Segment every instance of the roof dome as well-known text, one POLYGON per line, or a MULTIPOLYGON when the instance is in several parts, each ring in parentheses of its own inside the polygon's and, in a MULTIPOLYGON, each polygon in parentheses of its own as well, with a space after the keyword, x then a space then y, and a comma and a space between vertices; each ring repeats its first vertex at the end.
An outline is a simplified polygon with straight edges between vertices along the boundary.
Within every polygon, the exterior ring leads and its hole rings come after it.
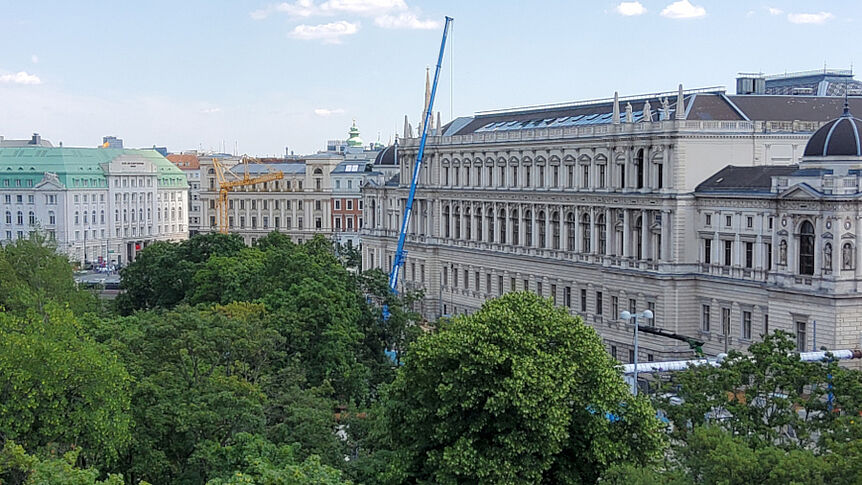
POLYGON ((862 132, 862 120, 853 117, 849 110, 849 106, 845 103, 844 112, 842 116, 825 124, 812 135, 807 144, 804 153, 804 157, 816 157, 839 156, 862 157, 862 142, 860 142, 860 132, 862 132))
POLYGON ((353 124, 349 130, 349 137, 346 142, 349 147, 362 147, 364 143, 362 139, 359 136, 359 131, 356 125, 355 120, 353 120, 353 124))

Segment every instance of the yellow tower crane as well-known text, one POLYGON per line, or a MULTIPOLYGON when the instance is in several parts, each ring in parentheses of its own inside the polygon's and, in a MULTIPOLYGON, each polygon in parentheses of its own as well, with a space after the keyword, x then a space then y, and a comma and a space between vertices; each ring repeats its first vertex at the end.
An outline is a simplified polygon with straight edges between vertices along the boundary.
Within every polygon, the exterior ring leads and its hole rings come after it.
POLYGON ((248 164, 249 160, 260 163, 258 159, 244 155, 240 158, 244 168, 242 179, 235 175, 236 180, 226 180, 226 168, 214 157, 213 162, 219 186, 219 196, 217 202, 219 232, 223 234, 228 234, 228 196, 235 188, 249 186, 261 183, 283 179, 283 171, 273 171, 254 177, 250 177, 248 171, 248 164))

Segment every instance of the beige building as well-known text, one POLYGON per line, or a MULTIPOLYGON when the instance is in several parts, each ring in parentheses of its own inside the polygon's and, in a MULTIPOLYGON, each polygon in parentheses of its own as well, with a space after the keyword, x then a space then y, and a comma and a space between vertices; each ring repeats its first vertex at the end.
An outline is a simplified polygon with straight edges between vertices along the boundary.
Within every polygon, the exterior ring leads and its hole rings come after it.
MULTIPOLYGON (((324 152, 294 161, 279 163, 248 163, 248 174, 253 177, 264 173, 279 171, 283 172, 283 179, 234 189, 229 195, 228 210, 228 229, 230 233, 241 235, 247 244, 252 244, 258 239, 275 230, 285 233, 298 242, 310 239, 316 234, 332 234, 332 188, 330 182, 330 174, 343 159, 341 154, 324 152)), ((217 202, 219 186, 212 160, 201 157, 200 163, 202 176, 201 207, 202 232, 217 232, 217 202)), ((230 169, 227 178, 241 177, 245 167, 241 164, 230 169)))
MULTIPOLYGON (((802 158, 809 139, 818 128, 841 113, 842 98, 750 95, 729 95, 721 89, 682 91, 677 92, 480 113, 473 117, 456 119, 429 137, 406 248, 408 252, 400 285, 425 290, 424 313, 429 317, 475 311, 485 300, 510 291, 527 289, 553 299, 598 329, 610 353, 623 362, 633 359, 632 325, 618 318, 621 311, 653 310, 655 318, 646 324, 706 341, 705 350, 711 354, 746 346, 767 330, 781 329, 800 333, 800 347, 857 347, 862 326, 856 242, 861 213, 854 198, 858 191, 856 175, 818 172, 819 186, 806 177, 823 167, 811 157, 802 158), (845 250, 848 241, 854 269, 838 269, 838 254, 845 250), (829 241, 832 267, 827 270, 824 250, 829 241), (797 263, 804 251, 806 267, 797 263)), ((390 269, 409 186, 403 182, 364 187, 363 267, 390 269)), ((692 355, 687 345, 645 333, 641 338, 641 360, 666 360, 692 355)), ((401 181, 411 180, 419 139, 400 139, 401 181)), ((852 100, 852 107, 862 113, 862 101, 852 100)))

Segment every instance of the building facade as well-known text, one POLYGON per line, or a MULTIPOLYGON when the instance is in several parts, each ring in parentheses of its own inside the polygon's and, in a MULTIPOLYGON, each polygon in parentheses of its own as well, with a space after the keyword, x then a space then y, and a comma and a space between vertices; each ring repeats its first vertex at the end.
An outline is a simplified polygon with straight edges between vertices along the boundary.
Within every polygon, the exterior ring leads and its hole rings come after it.
POLYGON ((197 153, 185 153, 181 154, 169 154, 166 158, 180 169, 186 176, 189 186, 187 206, 188 208, 188 225, 189 235, 193 236, 201 231, 201 202, 200 198, 201 186, 201 172, 199 159, 197 153))
POLYGON ((159 154, 150 150, 48 147, 35 145, 26 147, 0 149, 0 214, 0 234, 5 241, 25 238, 35 231, 42 231, 74 262, 123 265, 133 260, 139 250, 155 241, 173 241, 186 239, 189 235, 186 220, 188 186, 185 176, 172 164, 159 154))
MULTIPOLYGON (((632 325, 618 318, 621 311, 653 310, 656 318, 643 323, 706 341, 705 350, 713 354, 732 348, 744 348, 766 329, 799 330, 803 319, 809 330, 818 320, 818 346, 850 345, 838 335, 858 335, 862 316, 852 321, 827 308, 845 300, 849 307, 856 296, 830 294, 809 275, 799 275, 796 266, 771 267, 785 254, 791 261, 800 218, 781 235, 783 221, 792 219, 767 210, 768 200, 757 193, 717 197, 705 192, 704 182, 728 165, 762 169, 772 191, 772 172, 783 193, 794 179, 774 166, 796 174, 809 138, 819 127, 841 112, 841 98, 727 95, 722 89, 683 91, 678 92, 482 113, 438 127, 437 135, 429 137, 408 236, 402 286, 425 290, 424 314, 430 318, 474 311, 487 299, 515 290, 531 290, 582 316, 603 338, 610 353, 621 361, 633 361, 632 325), (790 307, 803 296, 817 308, 801 312, 790 307), (729 265, 720 260, 729 253, 729 265)), ((364 190, 363 268, 390 268, 419 142, 418 138, 400 139, 400 183, 368 184, 364 190)), ((641 360, 666 360, 691 355, 689 347, 652 335, 641 335, 641 360)), ((852 100, 854 107, 862 110, 862 101, 852 100)), ((813 343, 808 332, 805 348, 813 343)))

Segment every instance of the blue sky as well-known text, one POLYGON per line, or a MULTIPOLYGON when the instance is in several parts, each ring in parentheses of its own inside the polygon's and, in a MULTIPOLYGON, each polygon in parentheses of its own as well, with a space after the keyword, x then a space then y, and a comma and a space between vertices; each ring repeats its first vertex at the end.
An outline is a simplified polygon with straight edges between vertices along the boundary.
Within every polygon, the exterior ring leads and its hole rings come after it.
POLYGON ((45 138, 71 146, 96 146, 104 135, 118 135, 130 146, 166 145, 170 150, 229 148, 256 155, 282 154, 286 145, 299 154, 319 150, 327 139, 342 138, 355 118, 365 140, 389 141, 402 127, 405 113, 416 127, 423 100, 425 67, 435 65, 445 14, 455 18, 451 49, 447 49, 436 108, 442 112, 444 121, 480 110, 584 99, 674 90, 680 81, 688 88, 725 85, 732 91, 735 74, 740 71, 783 72, 860 64, 858 1, 793 1, 643 0, 632 2, 607 1, 355 0, 227 1, 210 0, 125 2, 0 1, 0 135, 19 139, 39 131, 45 138))

